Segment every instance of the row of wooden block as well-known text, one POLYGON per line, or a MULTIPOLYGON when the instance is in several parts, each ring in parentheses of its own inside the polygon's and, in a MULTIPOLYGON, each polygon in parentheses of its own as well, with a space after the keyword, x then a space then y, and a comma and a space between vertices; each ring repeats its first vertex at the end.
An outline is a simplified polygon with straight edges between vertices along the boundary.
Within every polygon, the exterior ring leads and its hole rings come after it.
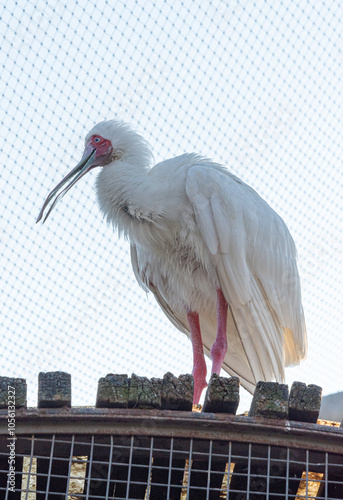
MULTIPOLYGON (((109 374, 99 380, 96 401, 96 408, 130 408, 192 411, 192 406, 194 382, 192 375, 181 375, 177 377, 168 372, 164 375, 163 379, 155 378, 140 377, 134 374, 130 378, 125 374, 109 374)), ((249 416, 276 419, 287 419, 315 423, 318 418, 320 407, 322 390, 319 386, 306 384, 299 382, 293 382, 290 392, 287 385, 274 382, 258 382, 253 397, 250 409, 249 416)), ((239 381, 237 377, 226 378, 213 374, 209 382, 202 411, 207 412, 236 414, 239 402, 239 381)), ((56 372, 39 373, 38 384, 38 408, 71 407, 71 376, 67 373, 58 371, 56 372)), ((21 378, 0 377, 0 409, 7 408, 9 403, 15 401, 16 408, 27 407, 27 389, 26 380, 21 378), (10 388, 15 392, 15 398, 9 398, 10 388)))

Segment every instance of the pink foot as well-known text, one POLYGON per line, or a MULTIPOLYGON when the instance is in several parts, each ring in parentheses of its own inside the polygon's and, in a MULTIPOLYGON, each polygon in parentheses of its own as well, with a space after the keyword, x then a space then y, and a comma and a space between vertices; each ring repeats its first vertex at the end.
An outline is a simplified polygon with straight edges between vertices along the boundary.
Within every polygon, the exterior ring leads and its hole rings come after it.
POLYGON ((222 366, 227 350, 227 318, 228 304, 222 292, 219 288, 217 291, 217 336, 215 341, 211 348, 212 370, 212 374, 216 372, 219 376, 222 366))

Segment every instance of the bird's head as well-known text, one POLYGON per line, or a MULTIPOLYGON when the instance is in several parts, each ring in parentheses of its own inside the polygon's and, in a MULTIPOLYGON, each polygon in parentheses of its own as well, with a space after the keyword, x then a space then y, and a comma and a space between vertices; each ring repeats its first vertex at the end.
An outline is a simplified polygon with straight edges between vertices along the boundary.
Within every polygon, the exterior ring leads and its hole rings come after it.
POLYGON ((95 167, 105 167, 110 164, 121 159, 130 158, 133 160, 137 158, 145 158, 148 163, 151 159, 151 153, 149 147, 142 137, 136 133, 126 124, 117 120, 111 120, 98 123, 87 135, 85 139, 85 148, 81 160, 75 168, 71 170, 53 190, 49 194, 44 203, 36 222, 41 220, 47 207, 51 203, 50 207, 44 217, 43 222, 45 221, 58 201, 75 185, 78 180, 95 167))

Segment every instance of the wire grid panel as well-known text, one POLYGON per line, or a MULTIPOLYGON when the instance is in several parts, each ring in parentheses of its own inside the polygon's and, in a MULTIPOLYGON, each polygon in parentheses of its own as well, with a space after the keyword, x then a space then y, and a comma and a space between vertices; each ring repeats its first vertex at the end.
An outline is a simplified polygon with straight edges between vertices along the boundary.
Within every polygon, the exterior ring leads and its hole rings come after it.
POLYGON ((313 451, 257 444, 198 439, 150 437, 144 436, 52 436, 48 438, 35 436, 18 438, 16 445, 16 488, 14 493, 6 487, 8 469, 7 456, 0 452, 0 484, 1 498, 34 500, 57 499, 75 500, 80 499, 148 499, 152 500, 173 499, 228 499, 232 500, 291 499, 301 498, 326 500, 343 498, 343 456, 320 451, 313 451))

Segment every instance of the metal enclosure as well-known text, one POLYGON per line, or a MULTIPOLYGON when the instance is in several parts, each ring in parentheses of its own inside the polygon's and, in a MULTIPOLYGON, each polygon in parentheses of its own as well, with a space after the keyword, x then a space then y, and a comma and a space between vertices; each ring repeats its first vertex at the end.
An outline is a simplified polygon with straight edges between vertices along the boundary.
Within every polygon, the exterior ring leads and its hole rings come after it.
POLYGON ((15 492, 11 491, 7 482, 9 450, 7 446, 11 439, 7 434, 5 412, 0 419, 0 498, 9 499, 131 499, 192 499, 196 500, 205 499, 255 500, 260 499, 343 499, 343 429, 314 424, 218 414, 201 414, 179 411, 74 408, 70 409, 22 409, 17 412, 15 451, 16 463, 15 492))

